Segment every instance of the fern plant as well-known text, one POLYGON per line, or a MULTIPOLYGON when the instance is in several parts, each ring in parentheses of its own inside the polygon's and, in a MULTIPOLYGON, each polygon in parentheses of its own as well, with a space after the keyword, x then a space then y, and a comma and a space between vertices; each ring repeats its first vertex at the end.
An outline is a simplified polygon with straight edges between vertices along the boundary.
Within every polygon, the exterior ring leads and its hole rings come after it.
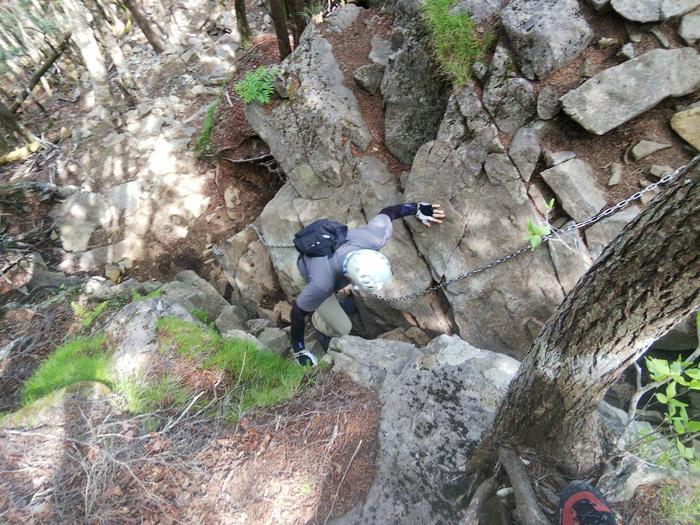
POLYGON ((260 104, 266 104, 270 102, 274 91, 273 83, 277 73, 277 68, 268 68, 261 66, 256 69, 246 74, 242 80, 235 84, 234 88, 236 92, 242 99, 246 103, 254 102, 260 104))

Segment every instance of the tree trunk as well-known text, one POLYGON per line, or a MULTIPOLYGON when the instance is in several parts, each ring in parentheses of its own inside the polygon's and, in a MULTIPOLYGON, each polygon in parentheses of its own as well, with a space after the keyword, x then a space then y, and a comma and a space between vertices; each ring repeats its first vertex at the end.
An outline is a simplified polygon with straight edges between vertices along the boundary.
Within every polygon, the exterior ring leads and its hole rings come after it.
POLYGON ((280 61, 282 60, 291 53, 291 48, 289 42, 289 38, 285 10, 284 5, 282 0, 270 0, 270 14, 272 18, 276 34, 280 57, 280 61))
POLYGON ((696 309, 700 300, 700 156, 693 160, 694 166, 678 177, 609 245, 545 325, 526 356, 499 410, 488 438, 475 461, 493 456, 493 451, 501 444, 532 447, 556 462, 573 476, 580 476, 595 467, 600 459, 600 443, 595 409, 612 383, 646 350, 651 343, 696 309))
POLYGON ((250 42, 251 36, 251 32, 247 18, 245 4, 245 0, 235 0, 234 6, 235 10, 237 26, 240 36, 242 45, 246 45, 250 42))
POLYGON ((290 8, 292 13, 294 44, 296 48, 299 44, 301 36, 306 26, 306 21, 303 15, 304 4, 303 0, 289 0, 290 8))
POLYGON ((139 26, 156 53, 160 54, 164 51, 166 46, 161 37, 153 28, 145 14, 139 5, 135 0, 123 0, 125 5, 132 15, 134 19, 139 26))
POLYGON ((129 106, 134 106, 138 103, 139 90, 137 85, 131 76, 128 65, 121 48, 108 23, 103 10, 99 6, 97 2, 89 0, 90 9, 93 19, 93 27, 97 30, 96 33, 102 44, 103 48, 107 50, 119 76, 118 86, 122 92, 129 106))
POLYGON ((89 74, 95 92, 97 104, 110 108, 112 104, 108 75, 103 54, 88 21, 86 7, 77 0, 64 0, 62 4, 66 14, 69 18, 72 30, 72 37, 79 49, 84 63, 89 74))

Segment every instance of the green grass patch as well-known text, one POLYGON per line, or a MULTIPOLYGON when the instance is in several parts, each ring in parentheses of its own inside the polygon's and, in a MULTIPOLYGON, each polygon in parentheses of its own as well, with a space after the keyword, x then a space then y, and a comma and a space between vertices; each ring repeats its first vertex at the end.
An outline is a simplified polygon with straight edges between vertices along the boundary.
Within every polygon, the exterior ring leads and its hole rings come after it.
POLYGON ((21 399, 24 405, 31 403, 47 394, 80 381, 98 381, 111 386, 110 361, 109 355, 104 351, 105 334, 99 334, 89 337, 78 337, 67 342, 53 351, 35 372, 25 385, 22 392, 21 399))
POLYGON ((253 102, 260 104, 266 104, 270 102, 274 91, 273 83, 277 74, 277 68, 260 66, 256 69, 247 73, 244 78, 235 84, 234 89, 246 104, 253 102))
POLYGON ((206 311, 199 309, 195 309, 190 312, 195 319, 206 325, 210 325, 213 321, 210 319, 209 315, 206 311))
POLYGON ((139 414, 153 412, 168 406, 182 407, 187 405, 192 394, 173 376, 167 374, 152 382, 143 383, 132 380, 119 382, 114 389, 125 398, 126 409, 130 412, 139 414))
POLYGON ((424 7, 424 18, 431 35, 432 46, 435 56, 442 71, 457 87, 467 83, 471 77, 471 67, 475 60, 480 57, 489 46, 493 39, 491 35, 487 34, 481 37, 476 33, 476 24, 467 12, 455 13, 450 13, 450 9, 456 4, 458 0, 426 0, 424 7))
POLYGON ((300 391, 304 384, 309 370, 299 366, 293 361, 279 356, 271 352, 260 349, 250 342, 232 339, 224 339, 212 328, 175 318, 164 318, 158 322, 161 338, 179 355, 192 358, 197 357, 201 359, 203 368, 225 371, 234 383, 234 392, 239 404, 238 410, 239 414, 249 409, 267 407, 288 399, 300 391))
POLYGON ((194 358, 200 356, 207 357, 212 353, 212 349, 220 345, 221 338, 216 330, 210 327, 204 328, 197 324, 173 317, 165 317, 158 320, 157 325, 165 345, 161 345, 161 350, 164 351, 169 347, 173 347, 178 355, 189 358, 194 358))
POLYGON ((202 130, 194 142, 193 149, 196 156, 199 157, 206 153, 210 150, 212 145, 211 141, 211 137, 214 125, 214 120, 217 109, 222 97, 219 97, 208 109, 203 122, 203 126, 202 130))

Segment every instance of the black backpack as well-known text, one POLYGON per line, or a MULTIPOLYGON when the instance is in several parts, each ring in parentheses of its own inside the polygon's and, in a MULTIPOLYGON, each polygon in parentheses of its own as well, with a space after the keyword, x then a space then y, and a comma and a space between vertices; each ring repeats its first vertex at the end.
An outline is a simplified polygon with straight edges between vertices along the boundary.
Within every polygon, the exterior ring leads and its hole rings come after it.
POLYGON ((295 234, 294 241, 294 245, 301 256, 318 257, 326 257, 332 255, 346 240, 348 227, 346 225, 327 219, 320 219, 307 226, 295 234))

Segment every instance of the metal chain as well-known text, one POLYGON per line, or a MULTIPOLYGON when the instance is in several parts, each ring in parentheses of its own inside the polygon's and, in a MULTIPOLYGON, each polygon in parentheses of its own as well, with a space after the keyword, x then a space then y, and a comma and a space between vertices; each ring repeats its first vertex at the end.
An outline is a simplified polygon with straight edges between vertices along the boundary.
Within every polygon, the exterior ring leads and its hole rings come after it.
POLYGON ((268 244, 264 238, 261 231, 259 229, 255 224, 249 224, 245 227, 248 229, 252 229, 257 235, 260 241, 265 247, 270 248, 295 248, 294 244, 282 245, 276 245, 268 244))
MULTIPOLYGON (((657 182, 653 183, 616 204, 589 218, 542 237, 542 243, 546 242, 556 237, 561 233, 581 229, 616 213, 639 199, 644 195, 671 181, 678 176, 683 174, 700 162, 700 154, 686 164, 660 178, 657 182)), ((530 246, 526 245, 513 252, 444 282, 432 286, 424 290, 403 296, 395 297, 374 296, 378 299, 388 302, 400 302, 414 299, 444 288, 474 275, 490 269, 518 256, 523 253, 531 250, 530 246)), ((293 248, 295 245, 268 245, 256 225, 250 224, 246 227, 255 231, 263 245, 269 248, 293 248)))

